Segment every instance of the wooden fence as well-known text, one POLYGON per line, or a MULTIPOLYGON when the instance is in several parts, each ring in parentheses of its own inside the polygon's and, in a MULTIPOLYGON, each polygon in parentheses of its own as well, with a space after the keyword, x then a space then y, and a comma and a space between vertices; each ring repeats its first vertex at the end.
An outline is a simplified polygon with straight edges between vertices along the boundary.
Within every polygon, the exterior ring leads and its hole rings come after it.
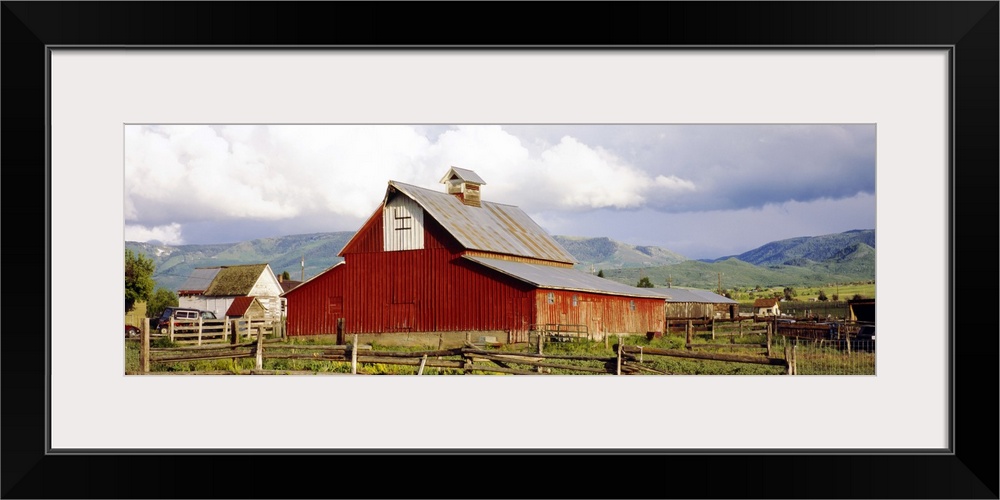
POLYGON ((239 343, 244 339, 255 338, 259 335, 272 338, 285 337, 285 324, 281 321, 235 318, 211 319, 200 319, 186 323, 170 322, 166 333, 153 333, 150 327, 150 319, 146 318, 142 330, 149 333, 154 338, 160 337, 169 338, 170 342, 181 345, 190 344, 201 345, 207 343, 239 343))
POLYGON ((571 372, 599 375, 613 374, 622 375, 645 373, 664 373, 644 364, 644 356, 670 356, 684 358, 770 365, 788 367, 788 374, 794 374, 794 351, 784 359, 750 355, 695 352, 691 350, 658 349, 624 345, 622 337, 614 347, 616 356, 564 354, 560 355, 544 354, 544 340, 538 344, 538 353, 491 351, 471 344, 458 348, 411 352, 373 351, 371 345, 359 345, 355 334, 353 343, 346 345, 327 345, 289 344, 280 339, 265 340, 265 335, 257 335, 255 342, 162 348, 150 348, 148 331, 142 334, 140 353, 140 373, 150 373, 152 364, 166 364, 206 360, 255 358, 255 366, 251 374, 291 373, 287 370, 264 370, 264 359, 291 359, 350 363, 350 373, 357 374, 359 365, 380 364, 414 367, 417 375, 422 375, 426 367, 450 369, 466 374, 478 372, 523 375, 534 375, 571 372))

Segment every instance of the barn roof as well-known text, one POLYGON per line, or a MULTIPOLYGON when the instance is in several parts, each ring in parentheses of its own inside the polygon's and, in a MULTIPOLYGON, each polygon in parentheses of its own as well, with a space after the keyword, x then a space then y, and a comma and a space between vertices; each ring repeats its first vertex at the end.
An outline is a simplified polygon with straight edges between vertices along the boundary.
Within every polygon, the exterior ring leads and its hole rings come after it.
POLYGON ((257 264, 226 266, 222 267, 204 293, 207 296, 233 296, 248 295, 260 277, 263 272, 267 269, 268 265, 266 264, 257 264))
POLYGON ((453 195, 390 180, 385 202, 397 191, 414 200, 466 249, 533 258, 564 263, 576 264, 577 260, 517 206, 481 201, 481 207, 468 206, 453 195))
POLYGON ((665 299, 663 293, 648 289, 634 287, 596 276, 571 268, 564 268, 541 264, 532 264, 496 259, 465 255, 464 258, 522 281, 540 288, 567 290, 636 297, 665 299))
POLYGON ((738 302, 729 298, 704 290, 674 288, 670 288, 663 291, 668 297, 667 302, 676 303, 699 303, 722 304, 736 304, 738 302))
POLYGON ((200 294, 204 293, 222 267, 211 267, 209 268, 195 268, 192 273, 178 289, 179 295, 194 294, 200 294))
POLYGON ((451 167, 449 171, 445 175, 440 182, 444 183, 453 178, 456 177, 464 181, 484 185, 487 183, 477 174, 471 170, 455 167, 451 167))

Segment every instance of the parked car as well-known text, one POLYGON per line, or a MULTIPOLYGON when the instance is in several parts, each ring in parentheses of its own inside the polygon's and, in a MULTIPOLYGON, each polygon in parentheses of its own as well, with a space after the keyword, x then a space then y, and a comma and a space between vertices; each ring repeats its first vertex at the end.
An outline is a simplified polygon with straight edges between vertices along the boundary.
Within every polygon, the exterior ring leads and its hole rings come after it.
POLYGON ((133 325, 125 324, 125 337, 134 337, 139 336, 141 332, 140 328, 133 325))
POLYGON ((172 322, 175 328, 179 326, 189 326, 197 323, 198 319, 207 320, 213 320, 217 318, 214 312, 190 308, 170 307, 166 308, 158 319, 156 328, 162 334, 168 334, 171 322, 172 322))
POLYGON ((862 325, 856 335, 851 340, 851 349, 857 351, 864 351, 875 352, 875 325, 862 325))

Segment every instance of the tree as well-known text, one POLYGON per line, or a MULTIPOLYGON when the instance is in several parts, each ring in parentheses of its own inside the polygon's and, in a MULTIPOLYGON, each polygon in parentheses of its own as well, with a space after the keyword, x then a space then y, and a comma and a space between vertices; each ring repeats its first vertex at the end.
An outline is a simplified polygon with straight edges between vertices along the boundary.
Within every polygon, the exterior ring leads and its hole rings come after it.
POLYGON ((832 296, 832 300, 835 301, 839 301, 839 294, 833 294, 832 296))
POLYGON ((796 296, 796 290, 792 287, 785 287, 783 291, 783 293, 785 300, 790 301, 796 296))
POLYGON ((162 288, 157 288, 152 294, 147 304, 147 316, 151 318, 158 318, 167 307, 172 306, 178 306, 179 304, 177 295, 173 291, 162 288))
POLYGON ((826 295, 824 290, 820 290, 818 294, 818 300, 823 301, 827 301, 828 299, 827 295, 826 295))
POLYGON ((136 254, 129 249, 125 249, 125 312, 131 311, 137 301, 148 301, 155 285, 152 275, 155 269, 155 265, 151 259, 142 254, 136 254))
POLYGON ((636 286, 638 287, 647 288, 653 288, 654 286, 650 279, 648 277, 644 276, 642 277, 641 277, 636 286))
POLYGON ((603 269, 602 269, 598 271, 597 277, 605 278, 603 271, 603 269))
POLYGON ((860 294, 854 294, 854 297, 853 295, 852 300, 862 300, 864 297, 860 294))
POLYGON ((291 279, 290 274, 287 270, 285 272, 284 270, 281 276, 283 280, 289 280, 291 279))

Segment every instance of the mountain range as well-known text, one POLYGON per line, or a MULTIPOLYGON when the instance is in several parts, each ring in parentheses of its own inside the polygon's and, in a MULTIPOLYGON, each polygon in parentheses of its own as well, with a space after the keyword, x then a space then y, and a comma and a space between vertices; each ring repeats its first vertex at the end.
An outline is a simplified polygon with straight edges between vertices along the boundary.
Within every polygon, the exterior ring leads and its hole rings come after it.
MULTIPOLYGON (((602 272, 606 278, 633 285, 642 277, 649 277, 655 285, 715 289, 720 280, 726 288, 741 286, 809 286, 837 282, 869 281, 875 279, 875 230, 869 229, 809 237, 800 237, 771 242, 741 254, 714 259, 692 260, 662 247, 630 245, 604 237, 593 238, 564 236, 553 237, 580 262, 574 267, 585 271, 602 272)), ((154 242, 125 242, 125 247, 152 259, 156 267, 153 278, 159 286, 176 292, 196 267, 244 264, 267 262, 277 275, 287 271, 293 280, 309 279, 342 260, 337 254, 353 236, 355 232, 329 232, 267 238, 228 244, 186 245, 166 245, 154 242)))

